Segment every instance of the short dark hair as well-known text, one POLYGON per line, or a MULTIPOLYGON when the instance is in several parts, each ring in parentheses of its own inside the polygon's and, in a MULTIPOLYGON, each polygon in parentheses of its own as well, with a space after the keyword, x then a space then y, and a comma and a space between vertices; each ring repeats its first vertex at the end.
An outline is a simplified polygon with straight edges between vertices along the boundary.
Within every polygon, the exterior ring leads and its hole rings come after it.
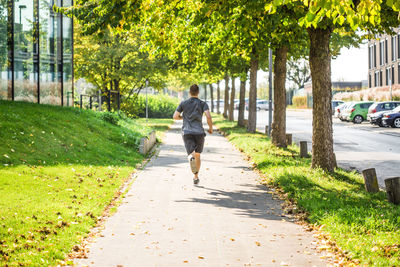
POLYGON ((190 90, 190 94, 193 96, 197 96, 199 93, 199 88, 197 84, 193 84, 192 86, 191 84, 190 90))

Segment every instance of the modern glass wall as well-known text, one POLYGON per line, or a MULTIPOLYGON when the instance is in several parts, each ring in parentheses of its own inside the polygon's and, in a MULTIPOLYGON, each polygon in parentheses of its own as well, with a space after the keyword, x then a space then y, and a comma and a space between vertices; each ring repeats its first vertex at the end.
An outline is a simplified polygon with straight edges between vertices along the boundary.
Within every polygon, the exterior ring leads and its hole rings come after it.
POLYGON ((71 19, 53 11, 53 5, 68 6, 72 5, 72 0, 0 0, 0 99, 4 99, 58 105, 72 105, 73 91, 73 24, 71 19))
MULTIPOLYGON (((63 75, 64 105, 70 105, 73 101, 72 95, 73 89, 73 67, 72 63, 73 45, 73 24, 72 19, 65 16, 63 16, 63 56, 63 75)), ((63 0, 63 6, 72 6, 72 0, 63 0)))
POLYGON ((14 48, 15 49, 14 56, 14 100, 21 101, 38 102, 38 97, 37 69, 38 59, 37 38, 35 38, 35 31, 36 19, 34 15, 34 1, 30 0, 22 0, 14 2, 14 48))
POLYGON ((7 33, 8 17, 7 4, 7 0, 0 0, 0 100, 8 99, 10 95, 8 91, 8 74, 7 72, 8 68, 8 64, 7 33))
POLYGON ((46 104, 50 104, 61 105, 61 87, 57 79, 58 76, 57 71, 57 38, 58 14, 53 13, 54 0, 40 0, 39 5, 39 14, 40 36, 40 102, 46 104))

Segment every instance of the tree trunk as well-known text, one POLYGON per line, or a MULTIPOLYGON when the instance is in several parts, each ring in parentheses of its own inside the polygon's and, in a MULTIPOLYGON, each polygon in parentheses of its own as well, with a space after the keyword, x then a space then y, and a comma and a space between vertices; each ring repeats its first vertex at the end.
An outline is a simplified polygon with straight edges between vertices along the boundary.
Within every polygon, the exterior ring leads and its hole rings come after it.
MULTIPOLYGON (((286 72, 287 70, 286 65, 288 48, 284 46, 279 48, 275 51, 274 70, 274 97, 273 95, 274 103, 274 107, 272 129, 271 135, 272 137, 272 142, 275 146, 280 147, 287 148, 286 137, 286 90, 285 86, 286 78, 286 72)), ((272 106, 268 107, 272 109, 272 106)))
POLYGON ((310 41, 310 65, 312 80, 313 106, 313 126, 312 149, 312 167, 315 168, 319 167, 327 171, 334 171, 336 164, 333 148, 332 112, 331 102, 332 98, 331 83, 331 58, 329 46, 332 29, 317 29, 309 28, 308 30, 310 41))
POLYGON ((244 123, 245 102, 245 99, 246 81, 241 79, 240 84, 240 90, 239 103, 238 120, 238 126, 242 126, 241 127, 245 126, 244 123))
POLYGON ((213 88, 212 84, 209 84, 210 90, 210 95, 211 105, 210 109, 211 107, 211 112, 214 112, 214 101, 213 92, 213 88))
POLYGON ((217 114, 220 114, 220 83, 218 80, 217 89, 217 114))
POLYGON ((231 89, 230 98, 229 115, 229 121, 234 121, 234 107, 235 91, 235 79, 233 76, 231 80, 232 81, 232 85, 231 89))
POLYGON ((249 107, 248 122, 247 131, 250 132, 254 133, 256 130, 257 113, 256 111, 257 89, 257 82, 258 60, 258 56, 253 55, 250 64, 250 81, 249 102, 249 107))
POLYGON ((224 104, 224 110, 223 114, 224 118, 227 118, 228 116, 227 111, 228 113, 229 103, 229 76, 227 75, 225 75, 225 87, 224 104))

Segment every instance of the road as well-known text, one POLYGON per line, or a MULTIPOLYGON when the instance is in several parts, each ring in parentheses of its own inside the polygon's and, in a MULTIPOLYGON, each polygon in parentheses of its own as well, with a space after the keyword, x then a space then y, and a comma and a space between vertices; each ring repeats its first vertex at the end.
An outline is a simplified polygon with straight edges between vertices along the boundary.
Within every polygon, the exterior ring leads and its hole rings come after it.
MULTIPOLYGON (((400 129, 386 128, 375 127, 366 122, 360 125, 344 122, 334 118, 333 122, 334 138, 334 148, 339 167, 349 170, 356 170, 360 172, 365 169, 370 168, 376 168, 378 178, 378 182, 381 188, 384 188, 384 179, 391 177, 400 176, 400 129)), ((309 151, 311 151, 312 133, 312 110, 287 110, 287 133, 293 133, 293 142, 308 141, 309 147, 309 151)), ((262 132, 265 132, 265 127, 268 123, 268 111, 259 111, 257 114, 257 129, 262 132)))

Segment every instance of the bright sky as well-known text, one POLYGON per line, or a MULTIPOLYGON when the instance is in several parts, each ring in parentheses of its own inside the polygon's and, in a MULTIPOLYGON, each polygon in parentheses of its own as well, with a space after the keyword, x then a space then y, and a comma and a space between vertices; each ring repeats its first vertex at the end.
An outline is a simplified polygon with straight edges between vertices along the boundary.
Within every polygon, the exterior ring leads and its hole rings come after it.
POLYGON ((368 76, 368 48, 367 44, 363 44, 358 48, 350 48, 352 49, 342 48, 340 56, 336 60, 332 60, 332 81, 344 80, 345 81, 356 81, 367 80, 368 76))

